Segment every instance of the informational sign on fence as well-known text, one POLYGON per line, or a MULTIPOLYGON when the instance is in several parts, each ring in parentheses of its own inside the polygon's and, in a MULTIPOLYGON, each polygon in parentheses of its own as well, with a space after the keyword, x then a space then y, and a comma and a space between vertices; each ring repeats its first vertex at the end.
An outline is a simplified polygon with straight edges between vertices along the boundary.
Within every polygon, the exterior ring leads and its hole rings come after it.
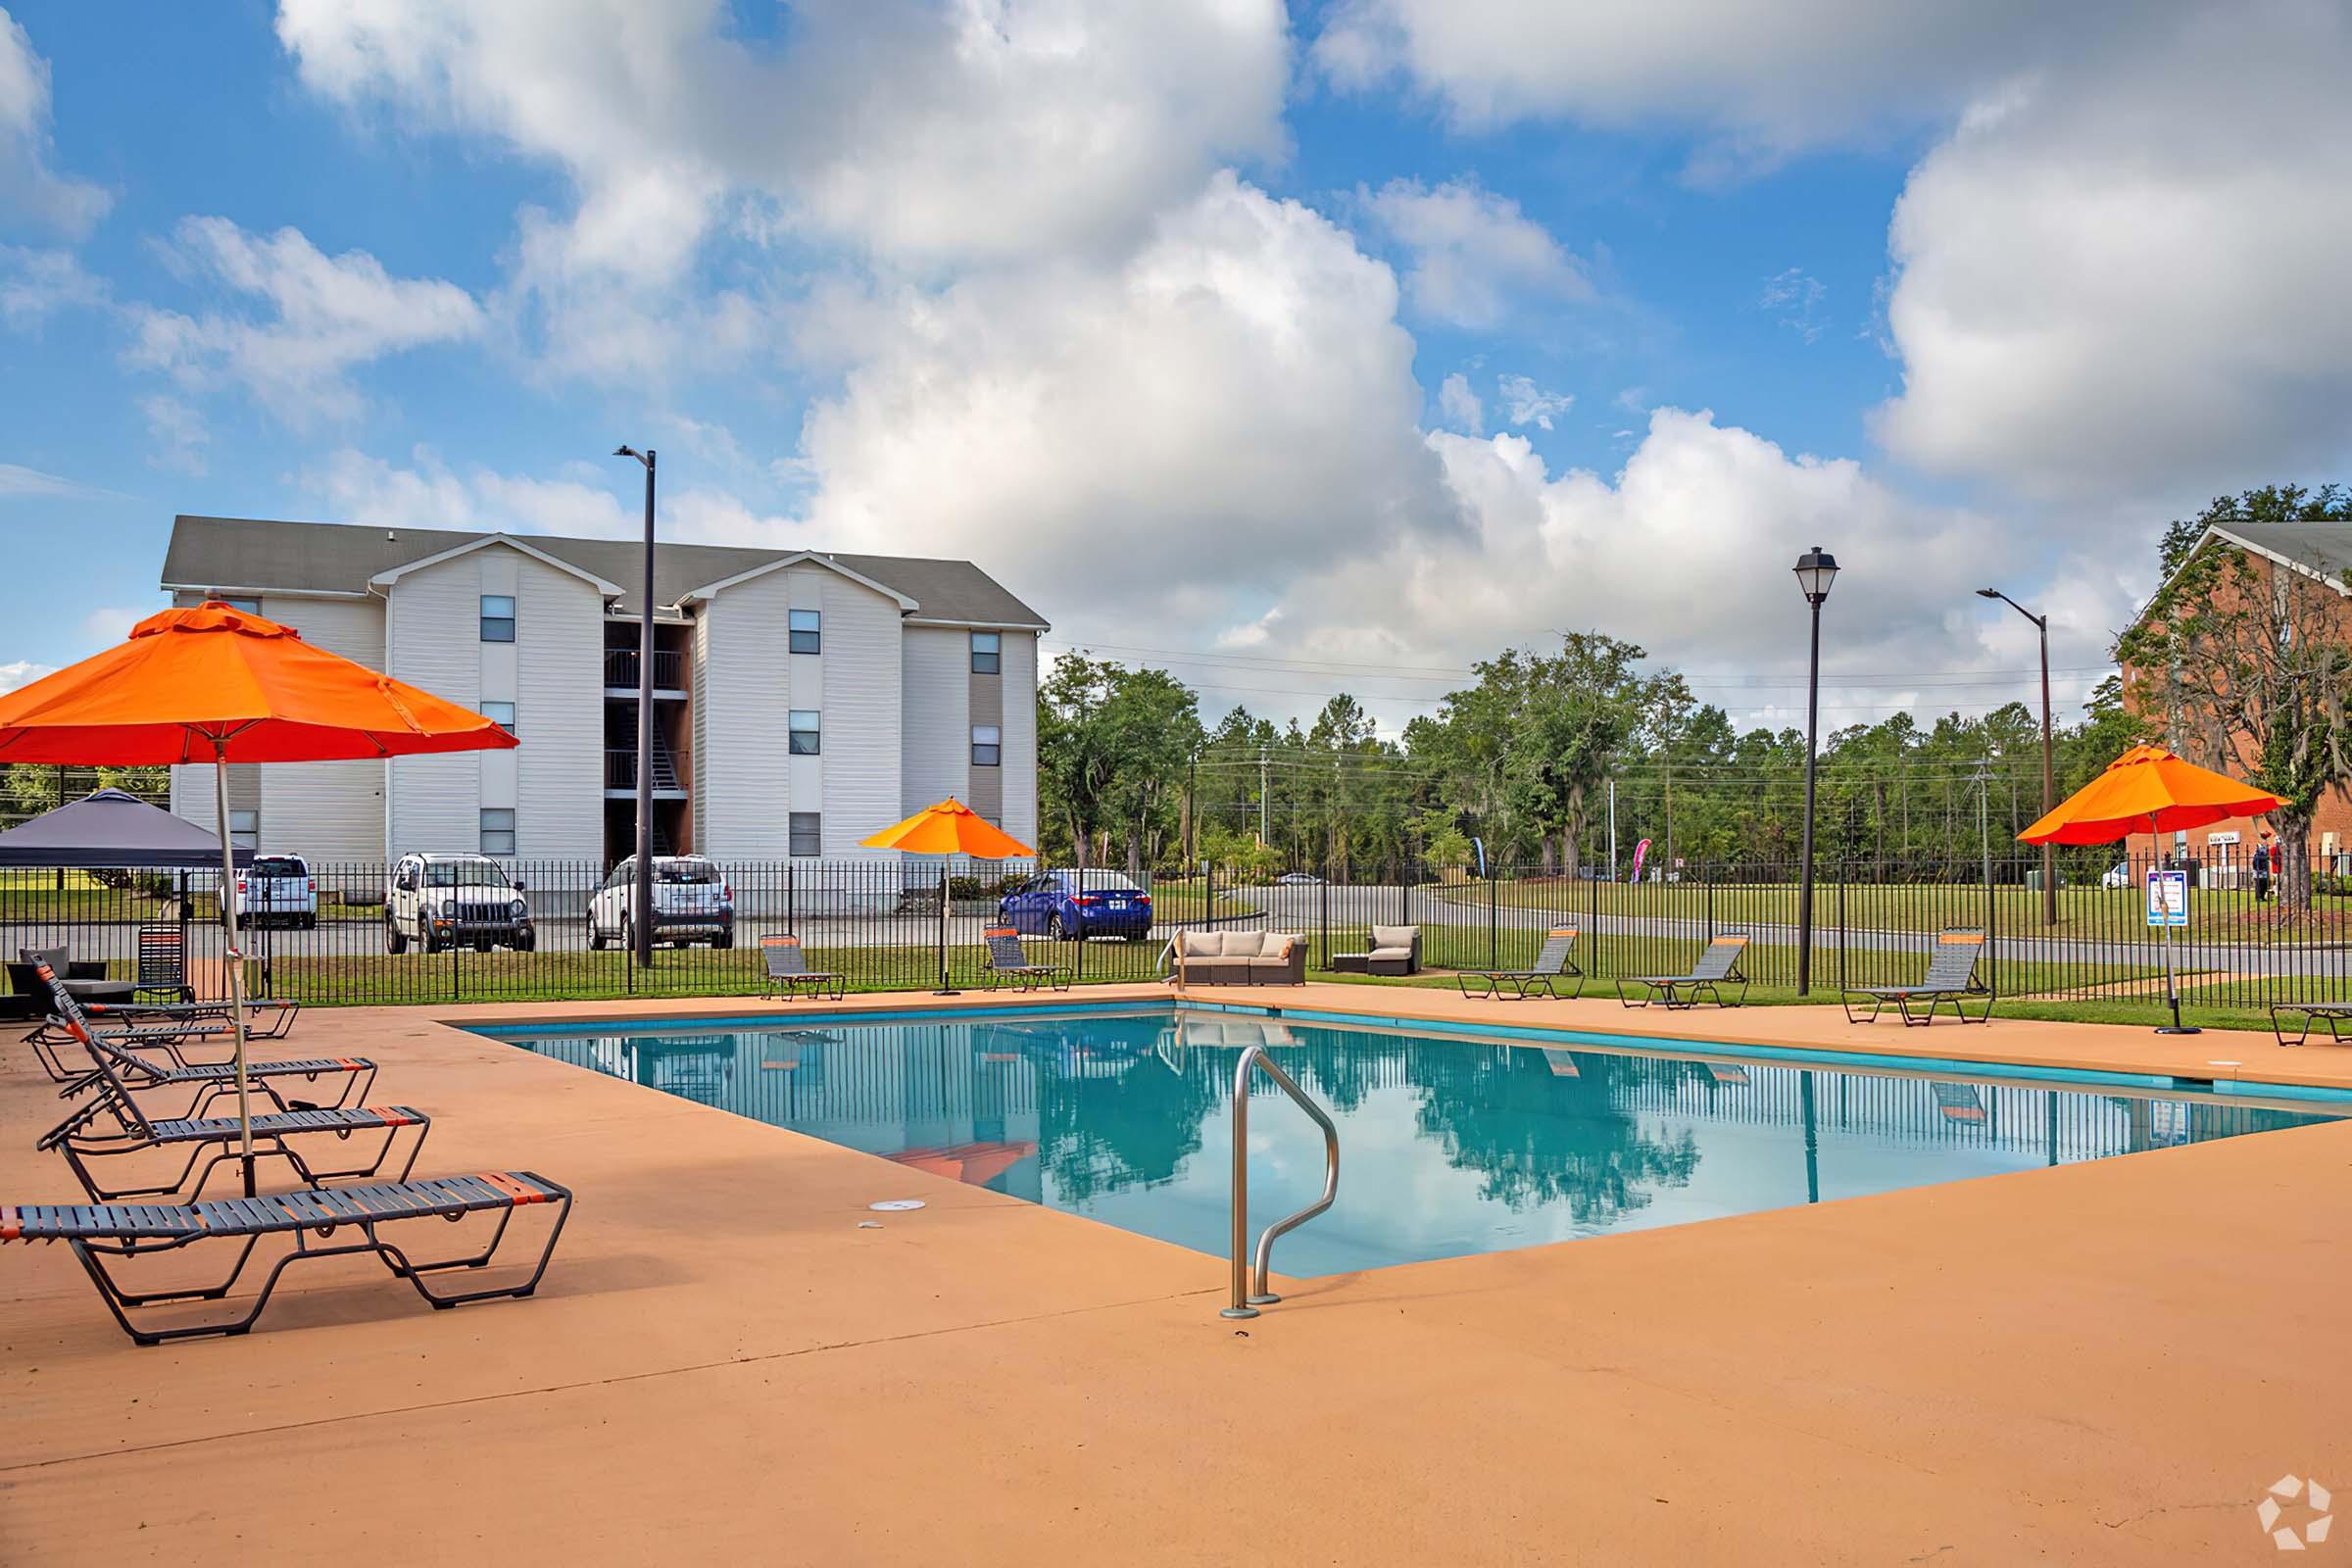
POLYGON ((2185 927, 2187 923, 2187 872, 2180 869, 2165 870, 2151 868, 2145 875, 2145 924, 2150 927, 2185 927))

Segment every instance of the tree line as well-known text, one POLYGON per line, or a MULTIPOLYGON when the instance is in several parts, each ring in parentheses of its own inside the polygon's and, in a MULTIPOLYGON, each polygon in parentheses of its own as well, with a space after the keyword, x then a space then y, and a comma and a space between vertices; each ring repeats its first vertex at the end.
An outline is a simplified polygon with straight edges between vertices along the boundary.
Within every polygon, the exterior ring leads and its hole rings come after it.
MULTIPOLYGON (((1805 743, 1801 729, 1738 726, 1720 705, 1696 701, 1687 678, 1635 644, 1595 630, 1569 633, 1548 649, 1508 649, 1473 666, 1473 679, 1395 737, 1382 735, 1354 696, 1333 695, 1311 720, 1279 722, 1237 706, 1208 722, 1196 693, 1167 671, 1074 653, 1058 662, 1040 687, 1041 849, 1056 862, 1172 872, 1207 861, 1241 875, 1301 870, 1333 878, 1379 879, 1485 862, 1522 872, 1627 875, 1635 844, 1649 839, 1651 863, 1788 865, 1800 855, 1805 743)), ((2153 738, 2288 799, 2277 825, 2293 869, 2282 868, 2281 893, 2292 909, 2307 906, 2312 883, 2302 850, 2320 798, 2352 778, 2352 619, 2334 589, 2299 579, 2278 592, 2243 592, 2244 553, 2196 547, 2210 523, 2228 519, 2341 521, 2352 515, 2342 489, 2278 486, 2226 498, 2164 530, 2164 587, 2112 650, 2126 671, 2102 681, 2077 714, 2059 716, 2052 739, 2056 796, 2063 800, 2137 740, 2153 738)), ((1920 719, 1907 711, 1825 733, 1817 769, 1816 855, 1852 865, 1977 874, 1987 853, 2014 875, 2027 862, 2014 838, 2042 811, 2040 715, 2022 696, 1987 712, 1920 719)), ((2077 853, 2076 875, 2114 850, 2077 853)))

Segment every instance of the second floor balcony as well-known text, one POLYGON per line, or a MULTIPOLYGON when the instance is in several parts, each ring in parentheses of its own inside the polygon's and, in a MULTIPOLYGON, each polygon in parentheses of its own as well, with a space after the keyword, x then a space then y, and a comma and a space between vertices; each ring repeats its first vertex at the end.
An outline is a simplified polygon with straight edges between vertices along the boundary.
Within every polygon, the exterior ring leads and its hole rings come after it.
MULTIPOLYGON (((628 798, 634 795, 638 780, 638 755, 634 748, 609 748, 605 752, 605 791, 608 798, 628 798)), ((678 776, 673 759, 666 745, 657 738, 651 772, 653 795, 659 799, 685 799, 686 792, 678 776)))
MULTIPOLYGON (((640 653, 636 649, 607 648, 604 652, 604 684, 610 696, 635 696, 639 683, 640 653)), ((653 656, 653 684, 657 697, 682 698, 687 694, 685 655, 681 651, 657 649, 653 656)))

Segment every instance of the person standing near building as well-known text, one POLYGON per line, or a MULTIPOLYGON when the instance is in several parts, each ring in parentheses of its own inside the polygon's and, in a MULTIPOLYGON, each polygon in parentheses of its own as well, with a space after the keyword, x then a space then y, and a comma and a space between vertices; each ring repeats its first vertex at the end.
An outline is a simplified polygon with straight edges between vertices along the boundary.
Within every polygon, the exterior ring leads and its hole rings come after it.
POLYGON ((2253 854, 2252 868, 2255 902, 2259 904, 2269 901, 2274 866, 2277 853, 2273 846, 2271 830, 2264 828, 2253 854))

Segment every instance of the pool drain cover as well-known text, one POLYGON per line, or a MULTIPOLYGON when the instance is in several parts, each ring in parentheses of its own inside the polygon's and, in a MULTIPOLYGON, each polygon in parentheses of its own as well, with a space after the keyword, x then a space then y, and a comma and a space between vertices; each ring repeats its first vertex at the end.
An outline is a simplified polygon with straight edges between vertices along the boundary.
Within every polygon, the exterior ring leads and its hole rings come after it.
POLYGON ((869 1204, 869 1211, 906 1211, 921 1209, 926 1206, 924 1200, 909 1199, 899 1199, 875 1201, 869 1204))

